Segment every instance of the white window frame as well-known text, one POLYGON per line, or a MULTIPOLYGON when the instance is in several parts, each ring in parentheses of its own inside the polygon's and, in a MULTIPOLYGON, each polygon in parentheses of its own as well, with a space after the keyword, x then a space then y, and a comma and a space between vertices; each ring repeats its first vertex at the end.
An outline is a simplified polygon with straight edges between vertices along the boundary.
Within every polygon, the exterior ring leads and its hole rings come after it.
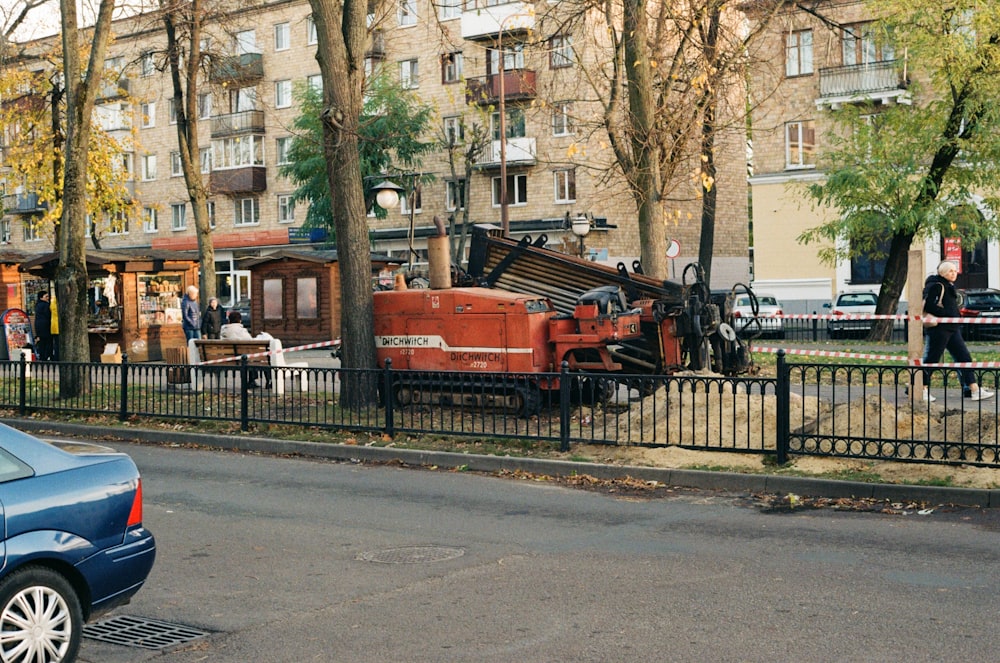
POLYGON ((11 244, 11 218, 4 218, 0 220, 0 244, 11 244))
POLYGON ((168 121, 170 125, 176 125, 178 121, 178 109, 176 99, 170 98, 168 101, 168 121))
POLYGON ((307 45, 316 45, 318 42, 318 34, 316 24, 311 14, 306 19, 306 28, 307 36, 306 41, 307 45))
POLYGON ((570 204, 576 202, 576 197, 575 168, 553 170, 554 194, 554 204, 570 204))
POLYGON ((417 4, 416 0, 398 0, 398 4, 397 13, 398 23, 400 27, 412 27, 416 25, 418 20, 417 8, 417 4))
POLYGON ((143 128, 154 128, 156 123, 156 102, 144 102, 140 104, 141 126, 143 128))
MULTIPOLYGON (((508 181, 507 192, 509 198, 508 207, 524 206, 528 204, 527 191, 527 174, 507 174, 508 181)), ((500 196, 500 176, 492 177, 491 188, 492 207, 497 208, 501 207, 500 196)))
POLYGON ((569 136, 573 135, 572 110, 572 102, 557 102, 553 104, 552 126, 553 136, 569 136))
POLYGON ((400 61, 400 87, 404 89, 415 89, 419 88, 419 62, 417 58, 400 61))
POLYGON ((183 165, 181 159, 180 151, 170 151, 171 177, 176 177, 183 176, 183 165))
POLYGON ((263 146, 264 136, 254 134, 252 135, 232 136, 227 138, 217 139, 212 142, 213 153, 212 160, 212 167, 214 171, 264 165, 264 150, 263 146))
POLYGON ((285 165, 291 163, 289 156, 293 138, 290 136, 285 136, 283 137, 278 137, 275 142, 276 148, 276 161, 277 165, 285 165))
POLYGON ((213 97, 211 92, 205 92, 203 93, 199 93, 198 98, 198 111, 199 119, 210 119, 212 116, 213 97))
POLYGON ((261 49, 257 46, 256 35, 256 30, 254 28, 239 31, 234 35, 233 48, 235 55, 255 54, 259 54, 261 49))
POLYGON ((259 198, 253 197, 235 199, 235 204, 234 227, 258 226, 260 222, 260 203, 259 198))
POLYGON ((151 181, 155 180, 157 176, 156 167, 156 154, 145 154, 142 158, 142 168, 141 177, 142 181, 151 181))
POLYGON ((278 52, 290 49, 291 45, 290 30, 290 24, 287 22, 283 22, 274 25, 274 51, 278 52))
POLYGON ((306 77, 307 85, 321 94, 323 93, 323 85, 322 74, 314 74, 306 77))
POLYGON ((187 203, 176 203, 171 205, 171 231, 182 231, 186 230, 186 215, 187 203))
POLYGON ((446 141, 453 141, 453 144, 457 145, 464 142, 464 125, 461 116, 448 116, 443 118, 443 130, 446 141))
POLYGON ((463 55, 461 51, 456 51, 443 54, 441 58, 442 62, 442 84, 451 84, 460 82, 463 75, 463 55))
POLYGON ((812 75, 814 71, 814 48, 813 33, 810 29, 785 33, 785 77, 790 77, 812 75))
POLYGON ((158 210, 154 207, 143 207, 143 229, 145 233, 154 233, 158 232, 158 210))
POLYGON ((212 172, 212 147, 199 147, 199 156, 200 172, 203 174, 207 174, 212 172))
POLYGON ((446 180, 446 209, 449 211, 460 211, 465 209, 464 200, 461 206, 458 205, 458 201, 459 185, 463 185, 465 194, 464 198, 468 199, 468 182, 463 178, 456 180, 446 180))
POLYGON ((292 81, 288 79, 275 81, 275 108, 287 108, 292 106, 292 81))
POLYGON ((214 201, 208 200, 210 201, 206 201, 206 207, 208 215, 209 225, 212 230, 216 227, 216 207, 214 201))
POLYGON ((815 122, 811 120, 787 122, 784 129, 785 140, 785 161, 787 170, 815 168, 816 145, 815 140, 815 122), (812 132, 812 144, 806 144, 806 127, 812 132))
POLYGON ((295 203, 293 194, 279 194, 277 197, 278 223, 294 223, 295 219, 295 203))
POLYGON ((31 217, 26 216, 23 223, 23 240, 27 242, 41 241, 42 237, 37 226, 33 221, 31 217))
POLYGON ((573 42, 572 35, 564 34, 551 36, 550 43, 550 68, 555 69, 572 67, 575 63, 575 53, 573 47, 573 42))
POLYGON ((140 75, 143 77, 147 77, 152 76, 155 72, 155 63, 153 57, 153 53, 149 51, 141 53, 140 60, 140 75))
POLYGON ((405 194, 400 196, 399 201, 399 208, 402 215, 410 215, 410 203, 409 203, 411 195, 414 199, 413 214, 421 214, 422 210, 422 186, 417 186, 414 190, 405 194))
POLYGON ((463 9, 463 0, 437 0, 439 11, 439 20, 444 21, 461 18, 463 9))

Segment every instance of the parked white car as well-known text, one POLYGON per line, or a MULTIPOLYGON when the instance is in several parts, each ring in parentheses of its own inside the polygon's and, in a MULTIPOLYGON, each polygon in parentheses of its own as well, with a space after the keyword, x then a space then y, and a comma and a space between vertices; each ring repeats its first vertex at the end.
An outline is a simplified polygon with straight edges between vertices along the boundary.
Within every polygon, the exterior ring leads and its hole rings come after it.
POLYGON ((757 310, 755 316, 751 296, 744 293, 736 296, 732 310, 732 324, 736 332, 742 337, 753 337, 767 335, 784 338, 784 325, 781 316, 783 311, 781 305, 774 295, 760 293, 756 294, 757 310))
MULTIPOLYGON (((873 292, 850 292, 839 294, 831 308, 831 313, 835 316, 842 316, 864 314, 875 314, 877 302, 877 295, 873 292)), ((850 333, 866 333, 871 329, 873 320, 844 320, 830 319, 827 324, 828 336, 832 339, 840 338, 850 333)))

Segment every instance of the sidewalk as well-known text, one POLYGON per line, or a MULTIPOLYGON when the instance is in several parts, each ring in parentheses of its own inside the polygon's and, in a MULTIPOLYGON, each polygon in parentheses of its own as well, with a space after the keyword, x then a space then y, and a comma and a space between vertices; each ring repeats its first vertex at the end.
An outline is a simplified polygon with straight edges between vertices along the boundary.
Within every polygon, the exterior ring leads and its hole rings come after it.
POLYGON ((185 443, 217 449, 278 455, 292 455, 350 462, 404 463, 409 465, 492 473, 520 471, 543 475, 564 476, 588 475, 601 480, 631 478, 656 482, 668 486, 737 493, 789 495, 831 498, 849 498, 932 505, 957 505, 990 508, 1000 507, 1000 489, 986 490, 979 489, 840 481, 828 479, 617 465, 486 455, 309 442, 237 435, 220 435, 106 426, 96 426, 29 419, 9 419, 4 423, 37 435, 55 435, 96 440, 117 440, 149 444, 174 445, 182 436, 185 443))

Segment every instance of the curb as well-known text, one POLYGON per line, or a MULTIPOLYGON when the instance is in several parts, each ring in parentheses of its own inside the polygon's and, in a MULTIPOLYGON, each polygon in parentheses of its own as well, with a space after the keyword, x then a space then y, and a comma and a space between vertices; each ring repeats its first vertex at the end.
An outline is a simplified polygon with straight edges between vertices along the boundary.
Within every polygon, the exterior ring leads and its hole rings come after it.
POLYGON ((34 434, 53 433, 96 440, 107 439, 164 445, 175 444, 180 441, 219 449, 279 455, 291 454, 322 459, 359 462, 384 462, 398 461, 413 465, 460 468, 487 473, 518 471, 557 476, 587 475, 604 480, 630 477, 677 487, 734 492, 793 494, 812 497, 868 499, 995 508, 1000 506, 1000 489, 981 489, 859 482, 754 474, 588 463, 568 461, 361 446, 252 437, 152 430, 148 429, 117 428, 25 419, 6 419, 5 423, 20 430, 34 434))

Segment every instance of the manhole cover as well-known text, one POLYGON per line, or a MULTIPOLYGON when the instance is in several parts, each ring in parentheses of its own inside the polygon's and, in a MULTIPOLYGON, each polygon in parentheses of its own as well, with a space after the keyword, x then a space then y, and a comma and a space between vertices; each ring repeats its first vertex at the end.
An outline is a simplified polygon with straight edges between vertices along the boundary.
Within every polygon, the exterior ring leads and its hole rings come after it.
POLYGON ((154 650, 161 649, 188 642, 209 635, 209 632, 182 625, 156 620, 123 615, 113 617, 83 626, 83 637, 123 646, 154 650))
POLYGON ((360 553, 356 558, 362 561, 390 564, 407 564, 437 562, 456 558, 464 555, 464 549, 434 546, 414 546, 360 553))

